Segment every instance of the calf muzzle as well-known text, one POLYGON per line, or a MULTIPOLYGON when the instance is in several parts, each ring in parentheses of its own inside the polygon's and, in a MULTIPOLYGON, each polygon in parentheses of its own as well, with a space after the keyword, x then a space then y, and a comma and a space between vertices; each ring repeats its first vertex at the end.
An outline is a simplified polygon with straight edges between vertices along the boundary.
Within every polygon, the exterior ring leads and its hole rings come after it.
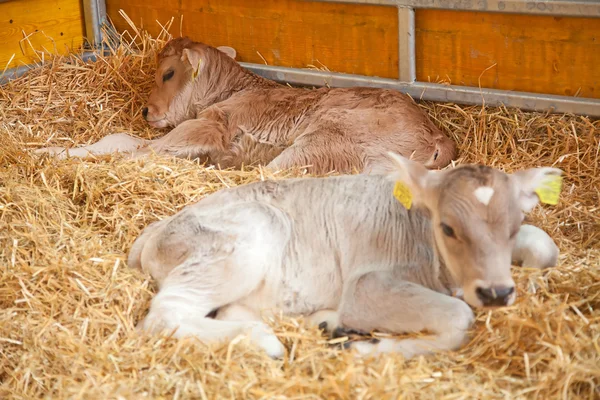
POLYGON ((487 288, 478 287, 476 290, 477 297, 478 297, 485 307, 500 307, 508 305, 513 295, 515 290, 515 286, 497 286, 493 287, 487 288))

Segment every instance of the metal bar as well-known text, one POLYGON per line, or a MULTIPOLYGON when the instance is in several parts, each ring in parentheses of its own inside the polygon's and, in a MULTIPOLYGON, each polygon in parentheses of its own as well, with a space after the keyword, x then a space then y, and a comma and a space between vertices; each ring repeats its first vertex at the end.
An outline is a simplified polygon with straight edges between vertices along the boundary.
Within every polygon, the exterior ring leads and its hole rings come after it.
POLYGON ((102 32, 101 27, 106 21, 106 9, 105 0, 86 0, 83 2, 84 10, 86 36, 89 43, 93 48, 102 44, 102 32))
POLYGON ((408 82, 414 82, 416 79, 415 43, 415 19, 414 10, 409 8, 398 8, 398 20, 399 60, 399 79, 408 82))
POLYGON ((469 87, 418 82, 409 83, 391 79, 328 72, 245 63, 239 63, 244 67, 265 78, 297 85, 310 86, 351 87, 357 86, 395 89, 408 94, 416 99, 467 104, 514 107, 526 110, 541 111, 548 111, 560 113, 570 113, 600 117, 600 99, 581 98, 491 89, 481 89, 469 87))
POLYGON ((600 1, 596 0, 317 0, 325 2, 381 5, 414 8, 455 10, 508 13, 548 15, 561 16, 584 17, 600 17, 600 1))
MULTIPOLYGON (((24 65, 6 70, 3 74, 0 75, 0 85, 4 85, 10 81, 16 79, 20 77, 29 71, 36 68, 40 66, 40 64, 33 64, 29 65, 24 65)), ((97 60, 98 52, 92 51, 87 51, 78 56, 74 56, 80 58, 85 62, 90 61, 90 60, 95 62, 97 60)))

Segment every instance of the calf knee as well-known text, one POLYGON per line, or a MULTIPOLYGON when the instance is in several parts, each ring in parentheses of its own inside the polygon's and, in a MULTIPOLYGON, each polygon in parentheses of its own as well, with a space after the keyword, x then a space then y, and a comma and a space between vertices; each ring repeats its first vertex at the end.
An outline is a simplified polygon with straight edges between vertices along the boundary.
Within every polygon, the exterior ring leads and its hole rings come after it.
POLYGON ((522 225, 518 233, 514 249, 513 248, 512 259, 513 264, 522 266, 528 268, 535 268, 544 269, 556 266, 558 258, 559 252, 558 248, 552 239, 547 233, 540 229, 531 225, 522 225))
POLYGON ((192 287, 180 286, 173 286, 159 291, 152 300, 149 311, 146 317, 138 323, 136 329, 154 333, 174 331, 174 337, 182 337, 201 330, 203 320, 210 311, 215 308, 215 300, 207 296, 198 296, 192 287))
POLYGON ((136 330, 141 331, 145 331, 151 334, 157 333, 178 328, 182 321, 182 316, 180 310, 180 304, 175 301, 169 301, 164 299, 160 292, 152 301, 149 312, 143 319, 139 321, 136 327, 136 330))
POLYGON ((439 335, 444 339, 447 345, 448 349, 455 350, 462 346, 468 337, 468 332, 474 321, 474 313, 467 303, 463 301, 457 300, 455 308, 449 313, 447 321, 448 326, 444 327, 440 327, 439 335))
POLYGON ((461 330, 466 331, 470 329, 474 321, 474 314, 472 310, 466 302, 458 300, 456 308, 454 315, 455 316, 454 323, 456 328, 461 330))
POLYGON ((161 225, 162 221, 155 221, 149 225, 145 228, 134 242, 129 252, 127 263, 130 268, 142 270, 143 269, 142 262, 142 254, 144 247, 148 240, 151 233, 155 232, 159 225, 161 225))

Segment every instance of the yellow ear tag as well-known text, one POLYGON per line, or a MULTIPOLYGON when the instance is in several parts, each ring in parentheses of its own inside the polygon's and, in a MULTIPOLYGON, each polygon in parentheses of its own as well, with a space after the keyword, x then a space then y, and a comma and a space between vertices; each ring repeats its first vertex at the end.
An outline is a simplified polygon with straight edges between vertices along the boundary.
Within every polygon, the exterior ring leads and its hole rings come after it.
POLYGON ((407 210, 411 208, 412 204, 412 194, 409 188, 401 182, 396 182, 393 192, 394 197, 404 206, 407 210))
POLYGON ((198 77, 200 68, 202 62, 201 58, 198 62, 198 66, 196 70, 193 72, 192 76, 194 80, 198 77))
POLYGON ((540 184, 535 190, 535 192, 538 196, 541 202, 546 204, 555 205, 558 203, 559 195, 561 190, 562 184, 562 176, 558 175, 546 175, 540 184))

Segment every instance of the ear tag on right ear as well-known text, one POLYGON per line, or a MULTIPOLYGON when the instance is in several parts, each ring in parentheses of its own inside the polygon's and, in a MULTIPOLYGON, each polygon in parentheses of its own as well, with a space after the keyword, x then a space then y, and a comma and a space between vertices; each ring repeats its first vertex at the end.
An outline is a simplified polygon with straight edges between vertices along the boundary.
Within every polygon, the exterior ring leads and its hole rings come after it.
POLYGON ((399 181, 397 181, 394 187, 393 194, 396 199, 408 210, 412 207, 412 194, 409 188, 399 181))
POLYGON ((202 61, 201 58, 198 62, 198 64, 197 69, 193 72, 192 77, 194 80, 198 77, 202 61))
POLYGON ((545 204, 555 205, 558 204, 558 201, 562 185, 562 176, 558 175, 546 175, 542 180, 540 184, 536 187, 535 192, 538 196, 541 202, 545 204))

